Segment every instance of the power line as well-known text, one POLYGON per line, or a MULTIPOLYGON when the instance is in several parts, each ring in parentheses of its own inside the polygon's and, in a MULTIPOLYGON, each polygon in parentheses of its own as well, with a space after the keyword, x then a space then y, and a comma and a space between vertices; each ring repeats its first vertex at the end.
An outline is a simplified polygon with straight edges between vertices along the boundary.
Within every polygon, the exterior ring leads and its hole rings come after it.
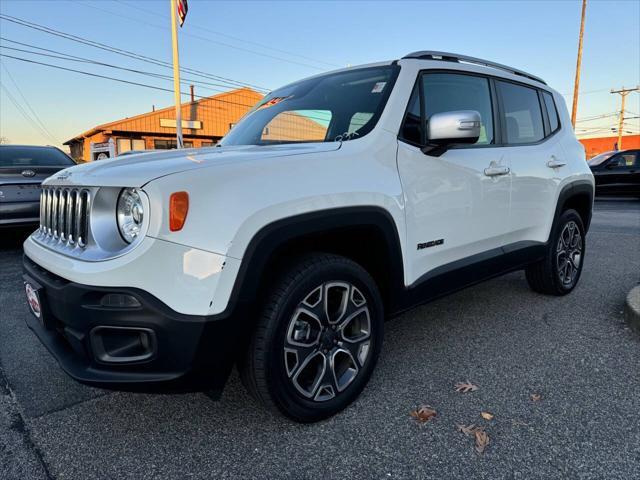
MULTIPOLYGON (((29 63, 36 64, 53 68, 81 74, 94 77, 106 79, 132 85, 169 92, 174 92, 170 89, 151 85, 117 78, 80 70, 78 70, 51 64, 4 54, 0 54, 0 57, 9 58, 29 63)), ((212 99, 214 100, 227 103, 236 103, 217 99, 212 99)), ((183 95, 188 95, 188 92, 179 92, 183 95)), ((209 98, 197 95, 193 95, 199 98, 209 98)), ((243 106, 248 106, 250 105, 237 104, 243 106)))
MULTIPOLYGON (((602 88, 604 89, 599 89, 587 91, 579 91, 578 94, 581 95, 597 93, 602 92, 609 91, 609 89, 607 88, 602 88)), ((573 93, 563 93, 560 95, 566 96, 568 97, 573 95, 573 93)))
MULTIPOLYGON (((182 35, 191 37, 215 44, 260 56, 307 67, 319 70, 324 70, 324 68, 306 63, 288 59, 270 54, 258 52, 254 50, 224 42, 219 41, 206 37, 188 32, 182 32, 182 35)), ((93 5, 83 3, 76 0, 76 3, 91 8, 119 17, 124 18, 130 21, 139 23, 163 30, 167 30, 165 26, 152 23, 136 18, 124 15, 93 5)))
POLYGON ((585 117, 577 120, 576 122, 587 122, 591 121, 610 117, 614 117, 618 115, 618 112, 610 112, 612 113, 603 114, 590 117, 585 117))
MULTIPOLYGON (((167 68, 172 68, 171 63, 161 60, 109 45, 57 30, 32 22, 0 13, 0 19, 45 33, 113 53, 167 68)), ((248 87, 263 91, 268 91, 269 89, 248 83, 212 74, 198 70, 186 67, 181 67, 181 71, 186 72, 190 74, 228 83, 235 86, 248 87)))
MULTIPOLYGON (((172 80, 172 76, 153 72, 123 67, 107 63, 73 55, 58 51, 11 40, 0 36, 0 40, 6 41, 17 44, 40 50, 54 54, 49 54, 31 51, 19 48, 11 47, 0 44, 0 48, 36 55, 65 60, 92 64, 125 71, 167 80, 172 80)), ((228 91, 231 86, 223 84, 215 83, 189 78, 183 78, 180 83, 187 84, 198 84, 213 91, 224 92, 228 91), (211 86, 225 88, 225 90, 209 87, 211 86)))
POLYGON ((48 129, 44 124, 23 93, 18 84, 13 77, 8 68, 4 63, 0 61, 0 64, 7 74, 16 89, 18 93, 33 116, 33 117, 42 128, 42 130, 46 133, 50 140, 57 144, 58 143, 55 137, 48 129))
MULTIPOLYGON (((61 66, 33 60, 0 53, 0 57, 10 58, 16 60, 48 67, 52 68, 76 73, 88 76, 110 80, 121 83, 167 92, 173 93, 172 89, 157 86, 108 76, 61 66)), ((226 104, 239 106, 247 108, 251 108, 255 104, 245 104, 221 99, 198 95, 193 96, 200 99, 207 99, 213 102, 218 102, 226 104)), ((298 115, 285 113, 285 115, 291 115, 297 118, 298 116, 321 121, 326 121, 326 118, 315 117, 308 115, 298 115)), ((199 105, 200 108, 214 108, 213 106, 199 105)), ((183 95, 187 95, 187 92, 179 92, 183 95)))
MULTIPOLYGON (((333 67, 343 67, 340 65, 317 59, 285 50, 268 46, 259 42, 251 41, 238 37, 234 36, 208 28, 190 21, 189 24, 190 28, 195 28, 234 40, 253 45, 266 49, 311 61, 333 67)), ((113 0, 116 2, 126 6, 160 18, 166 19, 165 16, 154 11, 148 10, 121 0, 113 0)))
POLYGON ((50 142, 52 140, 47 134, 29 115, 22 107, 19 103, 13 96, 5 85, 0 81, 0 87, 5 93, 9 99, 16 109, 34 129, 37 132, 50 142))
POLYGON ((626 98, 630 93, 635 92, 640 92, 640 86, 636 86, 635 88, 624 88, 616 90, 611 89, 611 94, 619 94, 621 97, 621 105, 619 119, 618 136, 618 140, 617 144, 619 149, 622 149, 622 136, 623 126, 625 111, 625 106, 626 98))
MULTIPOLYGON (((273 47, 257 42, 248 40, 211 29, 190 21, 189 25, 191 28, 195 28, 215 34, 224 37, 245 43, 257 46, 266 49, 311 61, 333 67, 341 68, 343 65, 339 65, 289 51, 273 47)), ((167 18, 163 15, 140 7, 120 0, 112 0, 114 1, 146 13, 162 18, 167 18)))

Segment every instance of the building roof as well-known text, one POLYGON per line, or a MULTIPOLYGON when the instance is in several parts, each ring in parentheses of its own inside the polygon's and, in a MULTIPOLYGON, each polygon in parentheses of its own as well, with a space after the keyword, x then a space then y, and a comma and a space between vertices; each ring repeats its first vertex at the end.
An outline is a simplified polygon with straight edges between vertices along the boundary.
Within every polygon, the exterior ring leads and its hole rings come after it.
MULTIPOLYGON (((585 138, 579 138, 580 143, 584 146, 587 158, 590 158, 600 153, 613 150, 618 142, 618 135, 613 136, 609 136, 585 138)), ((622 150, 636 149, 640 148, 640 134, 634 134, 630 135, 622 135, 622 150)))
MULTIPOLYGON (((244 87, 194 101, 181 104, 183 121, 192 120, 201 121, 200 128, 183 128, 183 134, 188 135, 199 135, 213 137, 223 137, 228 131, 231 124, 235 123, 254 105, 261 99, 263 95, 250 88, 244 87)), ((175 107, 171 106, 131 117, 118 120, 96 126, 66 141, 64 146, 102 132, 131 132, 151 134, 175 134, 175 127, 161 126, 161 120, 175 120, 175 107)))

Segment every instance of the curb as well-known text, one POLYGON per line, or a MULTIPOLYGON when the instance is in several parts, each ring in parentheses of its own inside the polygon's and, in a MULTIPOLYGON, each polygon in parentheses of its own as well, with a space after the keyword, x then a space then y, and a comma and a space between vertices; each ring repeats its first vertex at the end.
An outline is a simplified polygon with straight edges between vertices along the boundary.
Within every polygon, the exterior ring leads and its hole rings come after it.
POLYGON ((631 327, 640 333, 640 286, 637 286, 631 290, 627 296, 625 305, 624 310, 624 316, 626 321, 629 325, 631 327))

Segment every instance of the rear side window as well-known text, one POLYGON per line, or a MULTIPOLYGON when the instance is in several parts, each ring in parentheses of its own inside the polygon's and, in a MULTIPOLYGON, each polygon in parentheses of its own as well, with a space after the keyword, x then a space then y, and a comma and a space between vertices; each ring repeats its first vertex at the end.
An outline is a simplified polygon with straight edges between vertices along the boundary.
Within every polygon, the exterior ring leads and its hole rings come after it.
POLYGON ((2 146, 0 149, 0 167, 60 166, 68 167, 75 164, 72 159, 56 148, 51 147, 47 148, 40 147, 8 146, 2 146))
POLYGON ((542 93, 547 112, 549 119, 550 133, 553 133, 558 130, 559 126, 559 121, 557 109, 555 103, 551 94, 545 91, 542 92, 542 93))
POLYGON ((507 144, 525 144, 538 142, 544 138, 544 127, 541 108, 538 96, 537 90, 523 86, 501 81, 497 81, 496 83, 499 94, 501 98, 504 130, 507 144))

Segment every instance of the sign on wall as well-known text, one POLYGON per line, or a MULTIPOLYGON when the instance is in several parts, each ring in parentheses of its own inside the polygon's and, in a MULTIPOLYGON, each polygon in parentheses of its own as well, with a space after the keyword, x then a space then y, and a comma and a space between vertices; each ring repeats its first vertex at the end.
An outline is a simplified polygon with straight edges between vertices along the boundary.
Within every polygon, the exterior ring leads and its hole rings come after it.
MULTIPOLYGON (((195 120, 182 120, 181 124, 183 129, 202 129, 202 122, 195 120)), ((160 119, 160 126, 170 128, 176 128, 176 119, 160 119)))
POLYGON ((111 137, 108 142, 103 142, 99 143, 93 142, 90 143, 90 157, 91 161, 102 160, 115 157, 115 143, 111 137))

